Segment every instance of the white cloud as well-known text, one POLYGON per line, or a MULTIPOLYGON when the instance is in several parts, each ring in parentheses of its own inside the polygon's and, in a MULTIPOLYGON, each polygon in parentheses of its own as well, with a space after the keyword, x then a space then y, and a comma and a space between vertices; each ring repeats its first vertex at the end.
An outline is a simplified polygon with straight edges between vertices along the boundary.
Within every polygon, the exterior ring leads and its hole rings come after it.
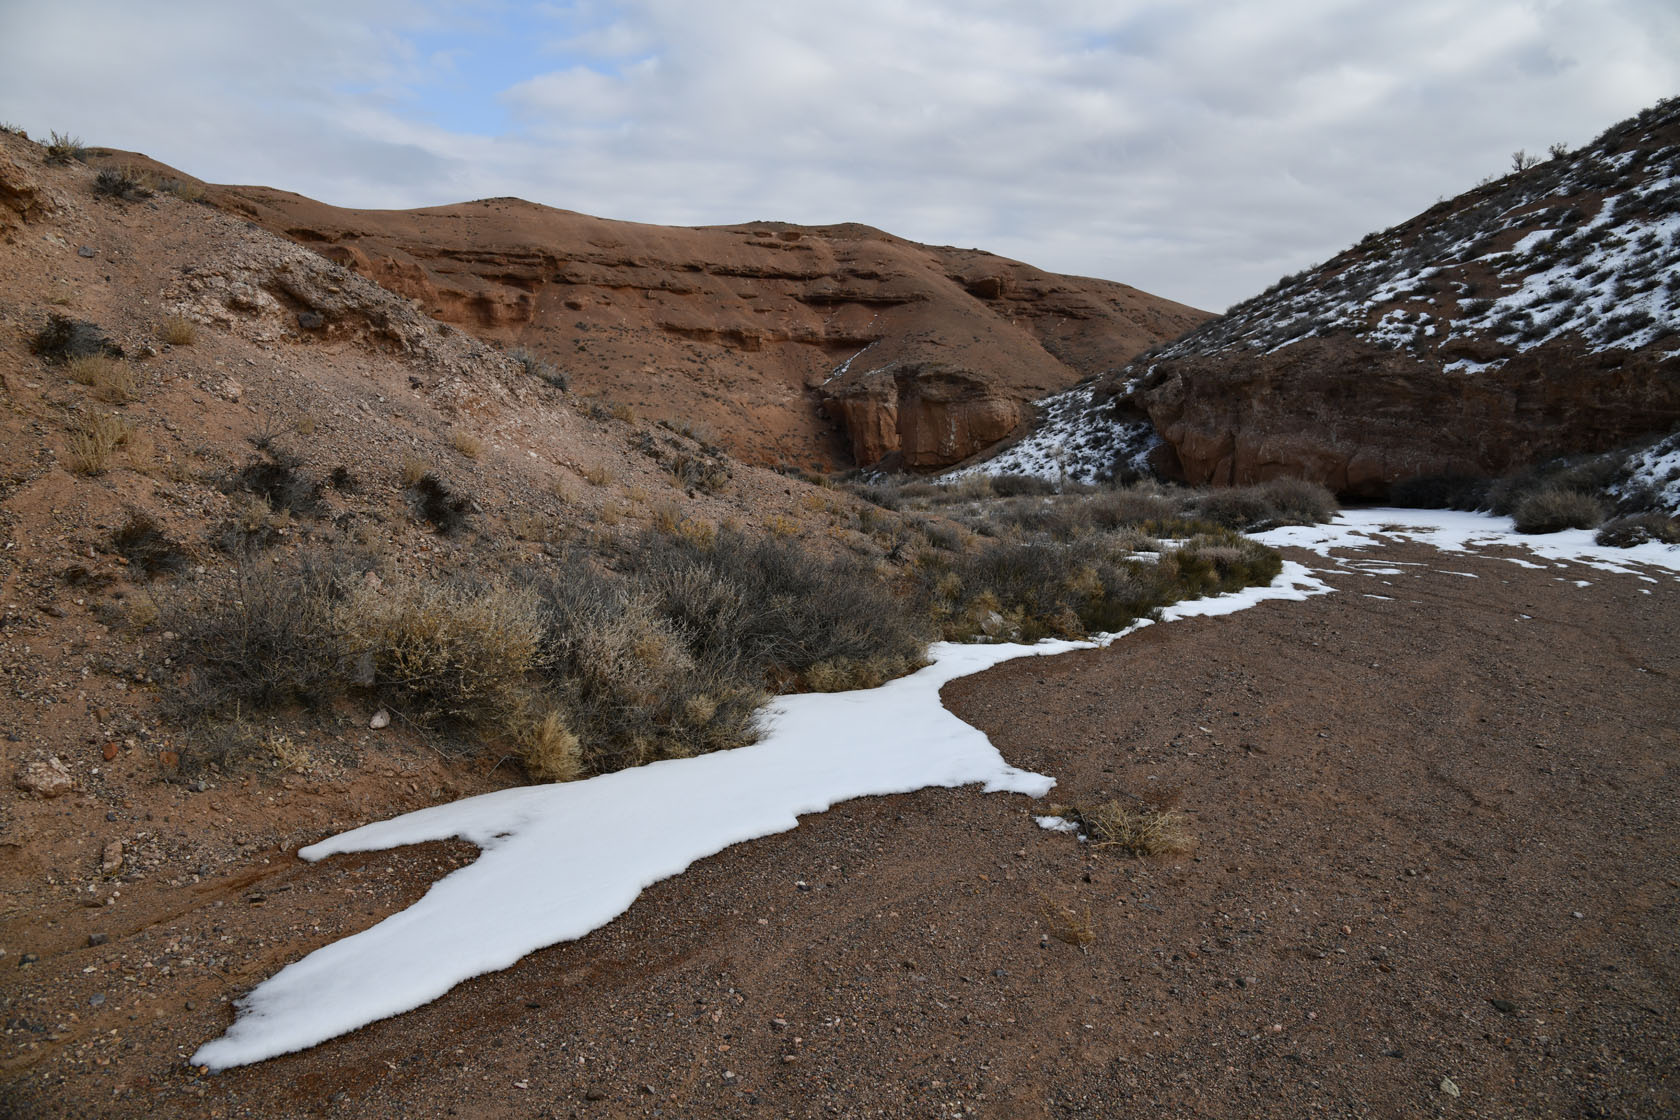
POLYGON ((701 5, 671 0, 543 6, 296 0, 278 9, 195 2, 160 7, 62 0, 0 15, 0 118, 143 151, 210 179, 269 183, 346 205, 410 206, 504 193, 611 217, 673 223, 860 220, 918 240, 979 246, 1053 269, 1104 276, 1217 309, 1503 168, 1512 149, 1583 143, 1612 122, 1680 89, 1680 16, 1666 0, 1560 3, 1549 0, 1414 0, 1402 5, 1340 0, 1065 3, 1043 7, 994 2, 861 0, 848 6, 757 2, 701 5), (486 107, 482 120, 448 129, 426 105, 454 95, 486 107), (512 58, 484 57, 486 27, 529 49, 512 58))

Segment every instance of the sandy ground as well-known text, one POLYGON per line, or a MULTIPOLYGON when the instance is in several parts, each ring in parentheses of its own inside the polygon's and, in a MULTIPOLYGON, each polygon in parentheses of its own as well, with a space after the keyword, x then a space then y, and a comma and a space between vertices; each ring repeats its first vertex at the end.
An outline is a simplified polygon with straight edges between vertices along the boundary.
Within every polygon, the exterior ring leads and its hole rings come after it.
MULTIPOLYGON (((207 1077, 182 1059, 232 1020, 229 999, 307 950, 392 912, 472 849, 439 845, 308 865, 265 850, 227 873, 148 897, 152 920, 87 947, 75 914, 57 914, 50 949, 26 967, 8 956, 0 1113, 33 1117, 226 1116, 670 1116, 1670 1116, 1679 1112, 1680 858, 1676 849, 1680 585, 1570 566, 1539 569, 1400 545, 1380 554, 1409 564, 1403 576, 1333 575, 1338 594, 1146 630, 1107 650, 1009 664, 946 687, 947 706, 988 732, 1010 762, 1059 777, 1049 800, 943 790, 847 803, 784 834, 730 849, 653 888, 608 928, 459 987, 433 1004, 300 1054, 207 1077), (1188 856, 1135 861, 1034 824, 1050 801, 1145 800, 1182 811, 1198 844, 1188 856)), ((624 828, 658 828, 626 805, 624 828)))

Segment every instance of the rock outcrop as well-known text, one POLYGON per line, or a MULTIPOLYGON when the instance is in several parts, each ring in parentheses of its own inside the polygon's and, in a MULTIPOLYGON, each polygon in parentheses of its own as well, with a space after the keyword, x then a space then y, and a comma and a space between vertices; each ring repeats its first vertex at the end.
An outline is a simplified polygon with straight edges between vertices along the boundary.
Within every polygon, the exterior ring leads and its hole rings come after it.
POLYGON ((1054 275, 979 251, 919 245, 858 224, 803 228, 780 223, 686 229, 610 221, 506 198, 403 212, 341 210, 286 192, 254 187, 212 187, 211 200, 411 299, 429 316, 511 348, 521 347, 559 367, 575 391, 629 405, 640 415, 689 424, 749 461, 830 467, 891 461, 923 471, 971 456, 1016 429, 1031 413, 1030 404, 1205 320, 1205 313, 1108 281, 1054 275))
POLYGON ((1088 479, 1147 469, 1194 483, 1244 484, 1284 475, 1318 481, 1351 498, 1382 498, 1396 481, 1441 474, 1499 475, 1546 458, 1605 450, 1667 432, 1680 420, 1680 108, 1677 98, 1617 126, 1577 153, 1564 153, 1438 205, 1406 223, 1371 235, 1321 266, 1284 279, 1266 292, 1089 384, 1040 402, 1046 424, 982 468, 1053 473, 1088 479))
POLYGON ((1548 457, 1608 449, 1680 424, 1680 143, 1680 99, 1619 125, 1576 154, 1563 154, 1432 208, 1415 219, 1367 239, 1318 268, 1290 278, 1111 378, 1120 409, 1146 415, 1166 444, 1156 462, 1193 483, 1242 484, 1282 475, 1313 479, 1352 497, 1381 497, 1393 482, 1418 476, 1456 473, 1496 475, 1548 457))

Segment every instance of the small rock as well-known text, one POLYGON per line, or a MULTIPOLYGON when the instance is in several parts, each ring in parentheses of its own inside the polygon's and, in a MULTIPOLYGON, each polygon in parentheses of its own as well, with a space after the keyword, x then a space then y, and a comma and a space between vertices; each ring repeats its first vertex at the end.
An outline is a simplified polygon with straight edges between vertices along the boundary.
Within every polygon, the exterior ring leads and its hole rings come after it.
POLYGON ((370 729, 378 730, 389 726, 391 719, 389 712, 382 708, 371 717, 368 725, 370 729))
POLYGON ((104 761, 113 761, 116 757, 120 749, 119 744, 114 740, 107 740, 102 749, 102 756, 104 761))
POLYGON ((788 1025, 787 1020, 780 1018, 775 1018, 770 1021, 771 1030, 780 1032, 786 1030, 788 1025))
POLYGON ((589 1088, 584 1094, 585 1101, 601 1101, 607 1099, 607 1094, 602 1090, 598 1088, 589 1088))
POLYGON ((88 944, 91 948, 106 944, 109 940, 109 935, 105 933, 94 933, 89 935, 88 944))
POLYGON ((24 967, 38 962, 39 958, 38 954, 26 952, 19 957, 18 967, 24 967))
POLYGON ((243 387, 236 381, 229 377, 217 390, 220 396, 230 402, 238 402, 243 394, 243 387))
POLYGON ((1575 919, 1584 919, 1585 916, 1583 912, 1579 911, 1572 911, 1571 916, 1575 919))
POLYGON ((95 993, 89 1000, 90 1006, 97 1007, 103 1006, 106 1001, 106 997, 104 993, 95 993))
POLYGON ((84 245, 79 247, 77 251, 78 256, 85 259, 93 259, 96 255, 96 250, 89 246, 84 245))
POLYGON ((70 792, 74 789, 74 780, 70 772, 60 759, 54 756, 44 760, 37 760, 25 763, 14 778, 14 784, 18 789, 47 798, 57 797, 70 792))
POLYGON ((124 859, 123 850, 123 844, 121 840, 112 840, 104 845, 101 856, 101 869, 103 873, 108 874, 113 873, 121 867, 124 859))
POLYGON ((325 318, 321 313, 313 311, 302 311, 297 313, 297 321, 300 328, 313 331, 322 329, 325 324, 325 318))
POLYGON ((1440 1089, 1449 1096, 1455 1098, 1460 1097, 1460 1089, 1452 1079, 1443 1077, 1440 1083, 1440 1089))
POLYGON ((1517 1011, 1517 1007, 1515 1003, 1509 1000, 1498 998, 1490 998, 1489 1001, 1494 1009, 1504 1014, 1512 1014, 1517 1011))

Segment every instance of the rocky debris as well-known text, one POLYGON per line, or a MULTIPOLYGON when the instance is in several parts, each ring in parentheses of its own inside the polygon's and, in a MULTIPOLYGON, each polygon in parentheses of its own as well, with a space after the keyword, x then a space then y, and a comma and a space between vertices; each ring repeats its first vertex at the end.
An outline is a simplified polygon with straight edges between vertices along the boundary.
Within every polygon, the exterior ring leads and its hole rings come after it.
POLYGON ((100 865, 102 873, 109 875, 114 873, 122 867, 124 860, 124 846, 122 840, 113 840, 106 843, 102 848, 100 865))
POLYGON ((9 240, 21 226, 57 209, 53 193, 41 179, 33 166, 39 159, 36 147, 22 138, 0 133, 0 238, 9 240))
POLYGON ((13 779, 16 789, 45 798, 53 798, 72 792, 75 788, 75 780, 68 768, 58 757, 53 756, 43 760, 35 760, 24 763, 13 779))
POLYGON ((843 423, 850 440, 854 462, 873 465, 897 454, 897 465, 914 470, 934 469, 955 463, 1011 434, 1026 413, 1025 404, 995 387, 979 372, 933 363, 902 363, 857 374, 850 373, 819 390, 825 410, 843 423))

